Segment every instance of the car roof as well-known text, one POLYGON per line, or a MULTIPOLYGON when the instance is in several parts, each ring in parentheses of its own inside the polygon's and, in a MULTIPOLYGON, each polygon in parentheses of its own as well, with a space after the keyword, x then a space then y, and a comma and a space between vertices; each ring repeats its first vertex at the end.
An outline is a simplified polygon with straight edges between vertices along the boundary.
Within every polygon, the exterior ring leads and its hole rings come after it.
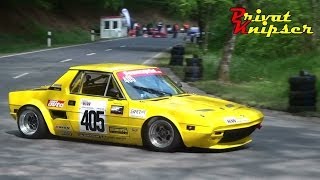
POLYGON ((156 68, 154 67, 142 65, 130 64, 112 63, 105 63, 103 64, 87 64, 83 65, 75 66, 68 68, 71 70, 83 70, 94 71, 111 72, 125 71, 129 70, 133 70, 149 68, 156 68))

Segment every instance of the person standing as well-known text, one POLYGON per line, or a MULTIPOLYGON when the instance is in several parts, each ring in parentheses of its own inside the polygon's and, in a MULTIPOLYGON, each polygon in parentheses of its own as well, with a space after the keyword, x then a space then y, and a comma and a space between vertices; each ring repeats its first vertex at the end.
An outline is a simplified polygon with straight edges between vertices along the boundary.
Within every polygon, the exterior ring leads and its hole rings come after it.
POLYGON ((173 38, 177 38, 177 35, 179 30, 179 26, 176 24, 174 24, 173 27, 173 38))
POLYGON ((158 32, 160 32, 162 28, 163 25, 161 21, 159 23, 158 21, 157 29, 158 27, 158 32))

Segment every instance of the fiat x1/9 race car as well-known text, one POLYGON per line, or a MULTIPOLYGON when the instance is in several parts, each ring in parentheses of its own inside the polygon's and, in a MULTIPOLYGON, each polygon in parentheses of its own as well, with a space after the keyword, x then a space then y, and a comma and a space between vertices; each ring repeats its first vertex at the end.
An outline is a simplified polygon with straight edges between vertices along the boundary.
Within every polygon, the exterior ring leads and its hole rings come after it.
POLYGON ((18 129, 25 138, 42 138, 50 133, 58 136, 69 137, 136 145, 143 145, 151 150, 160 151, 173 151, 182 146, 215 149, 227 149, 242 146, 252 141, 250 135, 255 129, 260 127, 264 115, 259 111, 242 105, 216 98, 186 93, 158 68, 139 65, 119 64, 93 64, 72 67, 51 86, 44 86, 34 89, 10 92, 9 97, 10 114, 17 121, 18 129))

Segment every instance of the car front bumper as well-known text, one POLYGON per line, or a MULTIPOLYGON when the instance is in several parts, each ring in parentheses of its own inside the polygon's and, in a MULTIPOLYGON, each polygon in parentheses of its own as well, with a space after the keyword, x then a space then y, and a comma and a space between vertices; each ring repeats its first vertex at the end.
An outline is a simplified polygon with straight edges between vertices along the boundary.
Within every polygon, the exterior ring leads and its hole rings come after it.
MULTIPOLYGON (((186 147, 193 147, 211 149, 226 149, 238 147, 242 146, 251 142, 253 140, 250 136, 256 129, 261 127, 261 123, 262 119, 249 123, 237 126, 225 127, 214 129, 213 131, 207 132, 199 130, 200 131, 183 131, 183 141, 186 147)), ((194 128, 197 129, 197 127, 194 128)))

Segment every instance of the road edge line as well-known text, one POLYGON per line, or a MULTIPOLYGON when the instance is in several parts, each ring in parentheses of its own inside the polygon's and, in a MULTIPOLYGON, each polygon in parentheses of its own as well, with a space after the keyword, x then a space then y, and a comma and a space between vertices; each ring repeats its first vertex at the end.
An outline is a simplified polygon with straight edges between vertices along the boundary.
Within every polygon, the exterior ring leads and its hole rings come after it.
POLYGON ((163 51, 158 53, 150 58, 146 60, 141 64, 146 65, 151 65, 155 63, 157 61, 154 59, 160 56, 165 53, 172 48, 171 45, 170 47, 163 51))
POLYGON ((54 50, 70 48, 75 47, 87 45, 91 44, 107 42, 112 41, 127 39, 130 39, 130 37, 124 37, 126 38, 121 38, 105 40, 100 41, 92 42, 87 43, 79 44, 72 45, 59 47, 53 48, 47 48, 38 50, 30 51, 19 53, 12 54, 1 56, 0 55, 0 59, 5 58, 18 56, 30 54, 36 53, 49 51, 54 50))

